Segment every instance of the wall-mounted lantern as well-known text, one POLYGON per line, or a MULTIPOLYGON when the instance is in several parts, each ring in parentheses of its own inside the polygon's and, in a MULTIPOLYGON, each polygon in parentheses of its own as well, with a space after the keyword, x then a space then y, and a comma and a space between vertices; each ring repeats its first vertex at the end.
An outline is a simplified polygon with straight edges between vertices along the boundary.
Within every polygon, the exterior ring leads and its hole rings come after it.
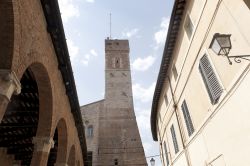
POLYGON ((231 41, 230 36, 231 38, 231 34, 223 34, 215 33, 212 40, 210 45, 209 48, 210 48, 218 55, 226 56, 228 60, 230 65, 232 65, 232 61, 229 59, 234 58, 235 63, 240 63, 242 59, 250 61, 250 59, 245 58, 248 57, 250 57, 250 55, 244 55, 232 56, 228 56, 230 51, 232 47, 231 41))
POLYGON ((151 164, 151 166, 155 166, 155 162, 154 158, 151 158, 150 162, 151 164))

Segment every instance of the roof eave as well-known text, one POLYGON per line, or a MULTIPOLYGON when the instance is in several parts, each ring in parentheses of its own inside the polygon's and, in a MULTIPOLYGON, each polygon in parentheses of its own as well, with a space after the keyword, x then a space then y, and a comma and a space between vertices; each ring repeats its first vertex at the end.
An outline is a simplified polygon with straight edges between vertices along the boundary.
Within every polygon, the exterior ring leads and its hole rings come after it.
POLYGON ((163 53, 163 55, 159 72, 155 89, 153 99, 151 110, 151 120, 150 118, 151 124, 151 128, 152 136, 154 141, 158 141, 157 132, 157 126, 156 128, 158 105, 159 101, 164 82, 167 75, 167 72, 169 68, 169 65, 172 59, 174 47, 175 47, 175 43, 177 38, 183 14, 183 12, 185 8, 186 0, 175 0, 168 30, 167 36, 163 53))
POLYGON ((58 67, 61 73, 65 87, 66 91, 70 104, 71 110, 77 130, 81 148, 83 157, 83 160, 86 161, 87 159, 87 149, 85 137, 84 128, 81 116, 80 108, 74 78, 71 64, 65 36, 61 15, 59 7, 58 2, 57 0, 41 0, 41 3, 43 8, 44 14, 47 24, 47 29, 50 34, 55 51, 58 62, 58 67))

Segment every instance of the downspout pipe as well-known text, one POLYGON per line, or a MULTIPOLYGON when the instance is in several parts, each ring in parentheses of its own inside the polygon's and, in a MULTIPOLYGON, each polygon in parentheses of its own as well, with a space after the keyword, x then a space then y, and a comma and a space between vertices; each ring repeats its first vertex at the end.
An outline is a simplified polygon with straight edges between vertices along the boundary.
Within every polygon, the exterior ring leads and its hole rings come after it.
POLYGON ((170 78, 171 77, 167 76, 167 80, 168 80, 171 93, 173 101, 174 112, 177 119, 178 126, 180 130, 181 140, 181 141, 184 151, 187 161, 188 166, 192 166, 191 164, 189 155, 185 145, 185 133, 183 131, 183 123, 182 125, 181 120, 177 110, 178 106, 177 107, 177 102, 176 102, 173 90, 171 83, 170 78))

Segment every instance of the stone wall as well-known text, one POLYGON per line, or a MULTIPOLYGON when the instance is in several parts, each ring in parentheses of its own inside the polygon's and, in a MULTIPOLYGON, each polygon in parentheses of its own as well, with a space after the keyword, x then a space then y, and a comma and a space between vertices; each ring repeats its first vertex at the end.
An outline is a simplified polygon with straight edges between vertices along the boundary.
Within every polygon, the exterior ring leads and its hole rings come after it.
POLYGON ((99 115, 100 111, 104 109, 104 100, 100 100, 102 101, 99 101, 82 106, 81 107, 81 111, 83 120, 85 127, 85 133, 87 145, 87 148, 88 152, 92 152, 92 166, 96 166, 97 165, 98 153, 99 148, 98 146, 99 128, 99 115), (93 127, 93 135, 89 135, 88 132, 88 127, 93 127))

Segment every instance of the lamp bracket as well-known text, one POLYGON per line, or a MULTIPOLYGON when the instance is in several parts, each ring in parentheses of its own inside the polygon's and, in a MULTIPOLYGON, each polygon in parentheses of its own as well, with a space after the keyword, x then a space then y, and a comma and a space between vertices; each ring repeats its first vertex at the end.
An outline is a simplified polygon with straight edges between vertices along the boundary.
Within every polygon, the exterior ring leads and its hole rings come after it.
POLYGON ((250 55, 244 55, 230 56, 226 55, 226 56, 228 59, 230 65, 232 65, 231 59, 234 59, 234 62, 239 63, 241 63, 243 59, 244 60, 250 61, 250 55))

